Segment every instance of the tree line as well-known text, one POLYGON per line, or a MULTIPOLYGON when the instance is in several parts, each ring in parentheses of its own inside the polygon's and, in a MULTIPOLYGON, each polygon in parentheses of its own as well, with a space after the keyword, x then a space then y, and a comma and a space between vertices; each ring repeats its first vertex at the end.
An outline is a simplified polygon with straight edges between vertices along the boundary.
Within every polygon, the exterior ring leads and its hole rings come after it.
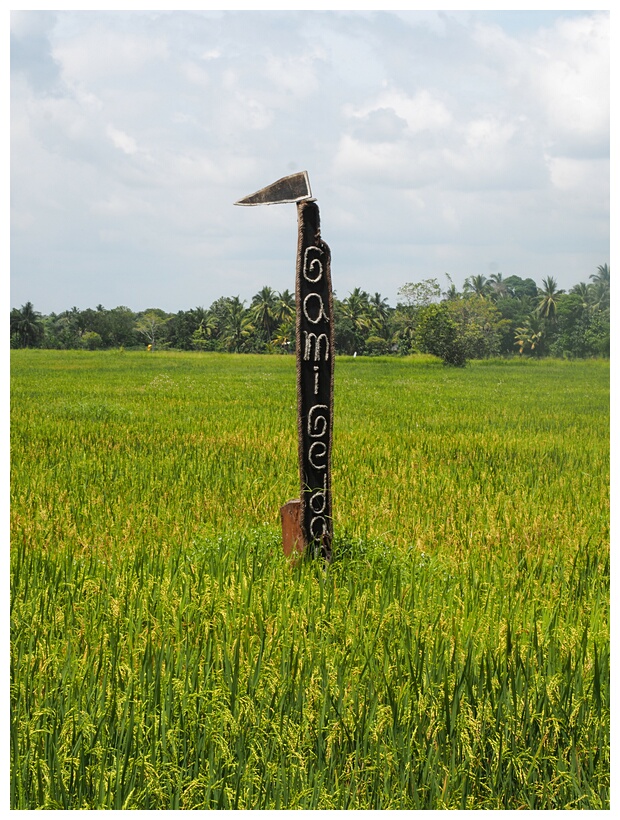
MULTIPOLYGON (((378 355, 405 355, 421 351, 439 356, 445 363, 458 366, 470 359, 500 356, 608 357, 610 348, 610 268, 606 264, 567 292, 558 288, 555 278, 548 275, 539 287, 533 279, 495 274, 489 278, 479 275, 467 278, 460 292, 448 274, 445 290, 434 277, 399 288, 397 306, 392 308, 379 292, 372 295, 357 287, 343 300, 334 296, 335 347, 339 354, 378 355)), ((247 304, 237 296, 219 298, 207 309, 201 306, 171 314, 155 307, 137 313, 125 306, 79 310, 75 307, 58 314, 40 315, 31 302, 10 311, 11 348, 85 349, 137 348, 259 353, 287 353, 295 350, 295 295, 286 290, 279 293, 266 285, 247 304)))

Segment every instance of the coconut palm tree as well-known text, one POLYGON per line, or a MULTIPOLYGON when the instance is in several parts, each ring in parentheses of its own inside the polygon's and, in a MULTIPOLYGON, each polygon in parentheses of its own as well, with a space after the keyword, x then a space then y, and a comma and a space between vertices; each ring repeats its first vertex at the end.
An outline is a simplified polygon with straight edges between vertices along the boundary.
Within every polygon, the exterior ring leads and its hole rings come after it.
POLYGON ((342 316, 350 321, 355 331, 363 336, 375 327, 375 323, 373 317, 368 293, 357 287, 341 302, 342 316))
POLYGON ((608 289, 610 286, 610 269, 608 263, 603 265, 599 265, 595 274, 590 275, 590 277, 594 282, 596 284, 604 284, 608 289))
POLYGON ((508 295, 508 289, 506 284, 504 281, 502 273, 501 273, 492 274, 489 279, 488 283, 490 287, 491 296, 496 300, 508 295))
POLYGON ((292 319, 289 319, 288 322, 281 323, 276 329, 269 347, 273 352, 287 353, 294 352, 295 348, 293 339, 294 331, 294 323, 292 319))
POLYGON ((10 319, 10 332, 12 337, 16 337, 20 347, 34 347, 38 345, 42 339, 44 331, 44 327, 41 314, 35 311, 32 303, 29 301, 19 309, 12 309, 10 319))
POLYGON ((240 300, 239 296, 227 298, 224 319, 224 326, 222 336, 222 340, 227 350, 237 353, 241 351, 244 345, 255 331, 251 316, 244 306, 244 302, 240 300))
POLYGON ((296 307, 295 300, 295 294, 291 292, 287 289, 277 294, 275 312, 276 320, 279 322, 289 319, 295 316, 295 311, 296 307))
POLYGON ((446 271, 445 275, 448 279, 449 285, 446 291, 442 294, 446 300, 451 301, 458 299, 460 295, 453 281, 451 276, 446 271))
POLYGON ((384 320, 389 314, 389 304, 387 298, 383 298, 379 292, 375 292, 373 296, 369 298, 369 303, 372 311, 378 319, 384 320))
POLYGON ((202 350, 206 349, 211 339, 216 335, 218 327, 217 319, 213 314, 201 307, 197 307, 191 312, 194 316, 195 321, 197 321, 197 325, 192 335, 192 345, 195 349, 202 350))
POLYGON ((377 332, 382 338, 386 340, 390 338, 390 318, 391 310, 387 299, 382 297, 380 293, 375 292, 373 296, 369 298, 370 317, 374 323, 377 332))
POLYGON ((522 327, 518 327, 515 332, 515 344, 519 349, 519 354, 527 353, 530 354, 541 354, 545 329, 543 320, 538 313, 532 313, 528 317, 525 323, 522 327))
POLYGON ((270 341, 272 333, 276 325, 276 314, 277 300, 275 291, 271 288, 265 285, 253 298, 250 308, 250 315, 263 339, 267 343, 270 341))
POLYGON ((603 265, 599 265, 595 274, 590 275, 590 279, 592 279, 595 296, 593 306, 603 311, 608 311, 610 307, 610 269, 608 264, 603 265))
POLYGON ((538 295, 540 299, 537 309, 539 316, 550 319, 554 319, 557 309, 558 298, 565 292, 557 288, 557 281, 551 276, 547 276, 543 281, 543 287, 538 289, 538 295))
POLYGON ((593 304, 594 286, 585 282, 581 282, 571 288, 570 293, 578 295, 581 302, 581 306, 585 309, 591 309, 593 304))
POLYGON ((489 294, 489 281, 482 275, 476 275, 467 278, 464 283, 464 290, 465 292, 474 294, 484 298, 489 294))
POLYGON ((416 323, 414 318, 410 315, 401 310, 397 309, 394 318, 394 332, 392 336, 391 342, 398 347, 401 353, 409 353, 416 349, 416 323))

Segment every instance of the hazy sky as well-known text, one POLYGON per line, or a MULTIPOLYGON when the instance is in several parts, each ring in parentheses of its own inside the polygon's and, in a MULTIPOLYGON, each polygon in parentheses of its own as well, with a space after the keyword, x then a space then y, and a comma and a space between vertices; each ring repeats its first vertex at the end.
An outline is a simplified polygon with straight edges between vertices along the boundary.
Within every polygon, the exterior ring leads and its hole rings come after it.
POLYGON ((447 271, 459 288, 467 275, 500 273, 541 279, 552 274, 563 289, 585 280, 609 259, 609 12, 410 12, 258 11, 199 12, 21 11, 11 15, 11 306, 30 301, 43 313, 77 307, 126 305, 135 310, 158 307, 171 311, 209 305, 223 294, 249 300, 262 286, 293 290, 296 246, 296 206, 234 207, 234 201, 294 171, 307 170, 321 211, 323 239, 331 246, 333 287, 341 299, 357 285, 396 304, 398 287, 433 276, 445 285, 447 271))

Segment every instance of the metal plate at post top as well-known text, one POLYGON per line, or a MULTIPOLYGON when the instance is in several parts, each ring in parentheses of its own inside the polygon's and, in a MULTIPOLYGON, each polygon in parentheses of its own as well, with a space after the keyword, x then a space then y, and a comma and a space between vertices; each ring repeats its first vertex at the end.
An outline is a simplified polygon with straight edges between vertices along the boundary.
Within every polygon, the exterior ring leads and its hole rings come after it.
POLYGON ((307 171, 303 171, 282 178, 260 190, 237 201, 235 205, 249 206, 290 203, 311 199, 312 195, 307 171))

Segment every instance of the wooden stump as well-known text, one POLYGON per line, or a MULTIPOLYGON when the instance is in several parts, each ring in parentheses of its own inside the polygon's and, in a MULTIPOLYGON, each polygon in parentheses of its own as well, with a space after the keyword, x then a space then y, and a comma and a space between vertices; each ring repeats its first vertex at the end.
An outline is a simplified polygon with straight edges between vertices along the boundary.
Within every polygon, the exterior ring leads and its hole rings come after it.
POLYGON ((284 554, 294 562, 300 558, 304 553, 306 548, 306 542, 302 527, 302 506, 300 498, 289 501, 282 506, 280 510, 282 526, 282 542, 284 554))

